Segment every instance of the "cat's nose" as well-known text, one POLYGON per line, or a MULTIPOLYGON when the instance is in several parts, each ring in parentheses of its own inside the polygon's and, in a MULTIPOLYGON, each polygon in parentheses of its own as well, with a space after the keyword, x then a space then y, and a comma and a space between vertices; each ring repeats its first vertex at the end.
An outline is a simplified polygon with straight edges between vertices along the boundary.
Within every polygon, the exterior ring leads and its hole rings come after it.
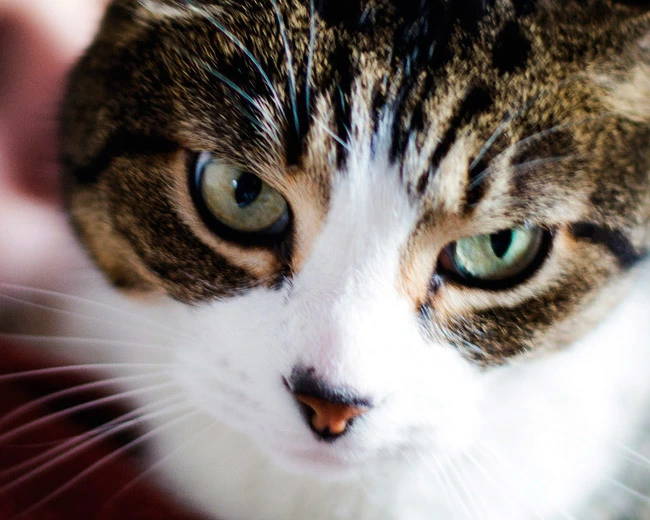
POLYGON ((335 440, 347 432, 353 420, 369 411, 372 407, 370 401, 359 396, 348 388, 331 386, 314 375, 316 371, 303 369, 294 372, 287 384, 289 389, 300 406, 311 429, 323 440, 331 441, 335 440))

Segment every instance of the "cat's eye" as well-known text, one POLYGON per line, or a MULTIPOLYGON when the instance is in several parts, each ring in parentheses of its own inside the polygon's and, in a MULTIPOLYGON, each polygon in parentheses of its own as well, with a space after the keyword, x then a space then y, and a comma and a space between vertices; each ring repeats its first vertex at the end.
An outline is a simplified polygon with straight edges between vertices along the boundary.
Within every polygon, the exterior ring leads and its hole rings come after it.
POLYGON ((192 191, 199 210, 204 218, 213 230, 229 239, 242 242, 256 242, 260 239, 273 239, 283 235, 289 224, 289 207, 282 195, 254 174, 221 160, 209 153, 203 152, 197 156, 193 166, 192 191))
POLYGON ((542 228, 526 225, 489 234, 483 234, 459 240, 447 246, 440 258, 439 270, 466 284, 488 289, 501 289, 513 286, 527 278, 540 266, 548 251, 549 243, 549 233, 542 228))

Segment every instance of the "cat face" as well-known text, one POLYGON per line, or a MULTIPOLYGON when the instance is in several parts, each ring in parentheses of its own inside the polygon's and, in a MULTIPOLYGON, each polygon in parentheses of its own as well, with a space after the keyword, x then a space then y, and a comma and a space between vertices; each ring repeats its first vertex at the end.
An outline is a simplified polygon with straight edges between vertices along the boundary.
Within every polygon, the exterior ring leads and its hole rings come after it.
POLYGON ((650 244, 650 14, 639 2, 447 2, 228 1, 117 0, 111 5, 99 35, 72 75, 64 110, 62 155, 68 181, 69 208, 81 239, 110 280, 119 287, 145 295, 169 297, 169 319, 193 337, 176 345, 179 380, 198 405, 257 439, 285 461, 317 461, 335 466, 361 462, 417 443, 449 450, 463 445, 481 419, 481 401, 492 366, 567 347, 605 316, 619 296, 612 288, 645 255, 650 244))

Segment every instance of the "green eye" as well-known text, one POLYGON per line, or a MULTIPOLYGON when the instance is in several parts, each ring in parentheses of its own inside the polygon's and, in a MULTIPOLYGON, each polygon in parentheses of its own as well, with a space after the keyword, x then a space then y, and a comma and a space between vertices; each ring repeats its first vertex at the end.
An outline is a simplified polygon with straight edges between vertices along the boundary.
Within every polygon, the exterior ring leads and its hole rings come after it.
POLYGON ((282 235, 289 223, 289 209, 286 200, 276 191, 254 174, 224 162, 205 152, 199 155, 195 165, 193 180, 193 190, 195 201, 208 224, 219 234, 225 234, 226 238, 238 241, 246 241, 264 236, 268 239, 282 235))
POLYGON ((541 263, 548 249, 547 233, 541 228, 529 226, 522 226, 515 228, 504 230, 491 234, 478 235, 473 237, 462 239, 450 245, 445 251, 446 258, 442 260, 442 267, 452 271, 461 277, 464 281, 488 288, 501 288, 505 285, 513 285, 521 281, 531 274, 541 263))

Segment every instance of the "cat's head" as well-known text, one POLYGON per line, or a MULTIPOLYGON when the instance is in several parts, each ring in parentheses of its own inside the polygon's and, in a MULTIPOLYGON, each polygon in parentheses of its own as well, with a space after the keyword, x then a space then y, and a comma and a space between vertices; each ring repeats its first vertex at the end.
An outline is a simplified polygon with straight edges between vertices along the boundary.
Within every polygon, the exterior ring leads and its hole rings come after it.
POLYGON ((568 347, 603 317, 619 297, 614 289, 650 247, 650 13, 646 2, 522 0, 393 1, 317 0, 115 0, 96 39, 73 73, 64 108, 62 156, 67 178, 69 209, 82 241, 115 286, 143 294, 167 295, 189 309, 175 326, 196 338, 176 344, 183 383, 201 406, 289 457, 335 462, 363 460, 408 444, 461 444, 479 417, 482 375, 507 362, 568 347), (332 441, 323 444, 310 428, 332 441))

